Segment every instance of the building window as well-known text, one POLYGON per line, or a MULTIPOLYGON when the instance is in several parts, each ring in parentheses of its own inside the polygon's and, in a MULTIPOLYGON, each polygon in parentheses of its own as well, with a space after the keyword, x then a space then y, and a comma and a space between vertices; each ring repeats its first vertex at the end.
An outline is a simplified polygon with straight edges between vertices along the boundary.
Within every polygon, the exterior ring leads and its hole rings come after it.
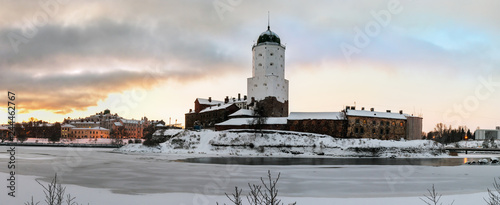
POLYGON ((355 131, 356 135, 359 131, 359 130, 356 126, 355 131))
POLYGON ((401 121, 400 126, 403 127, 404 125, 403 121, 402 123, 401 121))
POLYGON ((374 129, 372 129, 372 133, 375 134, 376 132, 376 130, 374 129))
POLYGON ((367 120, 363 120, 363 124, 367 124, 367 120))
POLYGON ((275 63, 270 63, 270 66, 273 66, 274 64, 275 63))
POLYGON ((384 131, 383 133, 383 129, 380 129, 380 135, 383 135, 384 131))
POLYGON ((372 122, 373 125, 376 125, 376 121, 374 119, 372 122))
POLYGON ((389 134, 389 129, 386 129, 386 134, 389 134))
POLYGON ((363 126, 360 130, 361 134, 364 134, 364 129, 363 126))
POLYGON ((258 87, 258 85, 256 84, 254 84, 254 87, 258 87))
POLYGON ((395 126, 395 122, 393 120, 392 125, 395 126))
POLYGON ((356 124, 359 124, 360 122, 359 118, 358 120, 357 118, 355 121, 356 124))

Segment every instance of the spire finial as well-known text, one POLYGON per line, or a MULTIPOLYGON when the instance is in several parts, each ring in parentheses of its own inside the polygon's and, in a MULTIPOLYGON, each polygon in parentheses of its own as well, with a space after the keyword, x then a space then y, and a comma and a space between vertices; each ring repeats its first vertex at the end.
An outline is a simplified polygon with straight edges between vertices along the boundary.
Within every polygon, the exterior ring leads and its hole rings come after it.
POLYGON ((268 30, 270 30, 270 13, 268 10, 268 30))

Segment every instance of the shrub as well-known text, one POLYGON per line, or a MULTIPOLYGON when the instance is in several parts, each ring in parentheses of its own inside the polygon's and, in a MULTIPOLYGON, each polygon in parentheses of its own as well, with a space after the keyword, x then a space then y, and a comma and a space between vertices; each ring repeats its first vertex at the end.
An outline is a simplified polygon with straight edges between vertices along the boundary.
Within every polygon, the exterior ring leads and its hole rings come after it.
MULTIPOLYGON (((246 197, 249 204, 256 205, 283 205, 280 199, 277 198, 279 192, 277 188, 277 184, 280 177, 280 172, 275 180, 273 180, 270 170, 268 170, 268 180, 264 181, 263 177, 261 180, 262 185, 248 184, 250 191, 246 197)), ((238 189, 238 187, 235 187, 235 192, 230 196, 226 193, 226 197, 235 205, 242 205, 242 199, 241 195, 242 189, 238 189)), ((295 203, 290 205, 296 205, 296 201, 295 203)), ((219 204, 217 201, 217 205, 219 204)))
MULTIPOLYGON (((72 197, 70 193, 65 196, 66 188, 57 182, 57 174, 55 174, 55 176, 51 183, 46 186, 42 185, 37 179, 37 183, 41 185, 42 186, 44 190, 43 191, 45 195, 45 202, 49 205, 60 205, 64 204, 71 205, 80 205, 75 201, 76 197, 72 197)), ((25 205, 36 205, 40 203, 41 202, 34 202, 33 197, 31 197, 31 201, 26 202, 25 205)))

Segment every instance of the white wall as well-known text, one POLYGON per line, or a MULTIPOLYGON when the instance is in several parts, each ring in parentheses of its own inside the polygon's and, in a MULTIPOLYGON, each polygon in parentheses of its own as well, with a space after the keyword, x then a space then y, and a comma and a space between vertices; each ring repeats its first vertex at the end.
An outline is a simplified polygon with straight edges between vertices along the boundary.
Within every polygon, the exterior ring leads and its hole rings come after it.
POLYGON ((253 96, 257 100, 263 100, 265 97, 272 96, 276 97, 280 102, 284 102, 288 100, 288 90, 289 84, 284 75, 285 65, 285 47, 278 45, 274 45, 262 44, 253 48, 252 73, 252 77, 247 79, 247 85, 248 103, 250 103, 253 96))

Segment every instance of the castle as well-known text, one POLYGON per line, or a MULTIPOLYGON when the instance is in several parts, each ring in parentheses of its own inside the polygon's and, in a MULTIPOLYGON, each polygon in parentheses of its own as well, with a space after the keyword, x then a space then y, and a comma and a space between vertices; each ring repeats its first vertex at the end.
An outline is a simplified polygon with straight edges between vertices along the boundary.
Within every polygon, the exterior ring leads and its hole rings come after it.
POLYGON ((358 111, 355 106, 348 106, 340 112, 293 112, 289 114, 289 81, 285 79, 285 53, 286 47, 282 45, 280 37, 272 31, 268 25, 267 30, 260 34, 252 49, 252 77, 247 79, 247 95, 242 98, 240 93, 237 98, 226 96, 225 101, 212 100, 211 96, 207 99, 199 98, 194 101, 195 106, 185 116, 185 129, 200 128, 210 128, 218 130, 239 129, 255 129, 254 119, 259 116, 266 116, 265 124, 259 126, 264 129, 308 132, 329 135, 333 137, 362 138, 391 139, 422 139, 422 117, 405 114, 401 111, 394 113, 389 110, 385 112, 376 112, 372 107, 369 111, 362 108, 358 111))

